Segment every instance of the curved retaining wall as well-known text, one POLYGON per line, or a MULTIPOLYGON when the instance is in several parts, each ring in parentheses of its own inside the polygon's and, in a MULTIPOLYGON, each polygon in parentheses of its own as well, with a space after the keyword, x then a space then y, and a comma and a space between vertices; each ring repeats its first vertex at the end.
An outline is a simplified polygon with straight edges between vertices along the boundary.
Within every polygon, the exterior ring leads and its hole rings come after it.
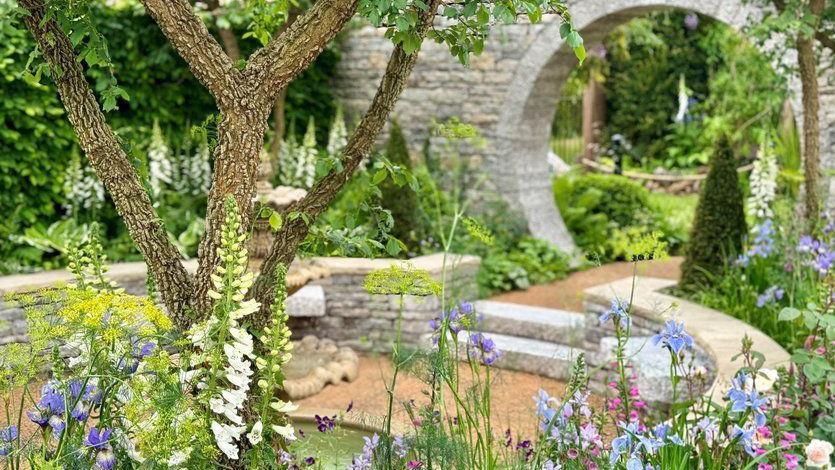
POLYGON ((657 333, 661 324, 671 317, 684 322, 687 332, 692 335, 699 348, 709 355, 715 376, 708 390, 713 400, 721 401, 738 369, 743 365, 731 359, 739 354, 742 339, 746 334, 753 342, 753 349, 764 354, 766 359, 763 367, 773 369, 788 365, 791 356, 777 342, 756 328, 734 317, 689 301, 660 292, 675 285, 677 281, 647 277, 639 277, 635 280, 633 293, 633 279, 627 278, 584 290, 584 305, 587 312, 585 342, 586 348, 599 343, 603 338, 614 334, 613 325, 609 323, 599 327, 598 316, 610 308, 611 300, 616 297, 625 300, 632 298, 633 316, 633 335, 649 335, 657 333))
MULTIPOLYGON (((348 346, 363 350, 389 351, 399 309, 398 296, 372 295, 364 291, 363 282, 368 272, 404 262, 392 259, 336 258, 313 258, 316 264, 323 267, 331 274, 327 277, 312 282, 288 298, 288 312, 294 336, 299 338, 309 335, 332 339, 340 346, 348 346)), ((62 285, 73 281, 71 276, 65 269, 38 273, 0 277, 0 344, 27 341, 24 309, 6 301, 6 294, 62 285)), ((429 321, 440 313, 440 301, 434 297, 406 296, 403 315, 404 342, 418 347, 422 335, 429 332, 429 321)), ((450 255, 447 259, 448 272, 447 289, 455 299, 476 299, 478 291, 475 277, 481 261, 476 256, 450 255)), ((112 264, 108 275, 130 294, 145 295, 146 267, 142 262, 112 264)), ((443 267, 443 257, 440 253, 414 258, 408 261, 414 268, 427 270, 433 277, 440 279, 443 267)), ((186 261, 186 267, 191 273, 196 270, 196 261, 186 261)))

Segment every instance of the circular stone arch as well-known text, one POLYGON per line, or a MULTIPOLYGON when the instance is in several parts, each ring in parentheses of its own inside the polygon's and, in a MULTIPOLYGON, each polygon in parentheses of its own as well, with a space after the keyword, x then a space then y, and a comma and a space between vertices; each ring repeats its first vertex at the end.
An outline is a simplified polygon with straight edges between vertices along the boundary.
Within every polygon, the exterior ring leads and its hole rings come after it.
MULTIPOLYGON (((496 158, 493 163, 493 178, 497 188, 525 217, 533 235, 553 241, 563 248, 573 248, 574 244, 554 203, 550 177, 545 157, 549 149, 552 124, 561 89, 569 74, 578 64, 573 52, 559 37, 560 21, 549 21, 530 41, 513 73, 512 84, 502 98, 494 139, 496 158)), ((738 0, 674 0, 665 2, 634 0, 584 0, 569 5, 575 25, 583 37, 588 50, 598 44, 615 28, 633 19, 654 11, 669 9, 681 9, 700 13, 739 29, 755 11, 738 0)))
MULTIPOLYGON (((460 144, 454 151, 467 159, 470 169, 488 176, 482 190, 499 194, 509 203, 508 217, 522 216, 534 236, 553 242, 566 251, 575 251, 575 245, 555 205, 547 159, 551 126, 562 86, 577 61, 572 52, 559 37, 559 19, 550 15, 538 24, 518 23, 495 28, 481 55, 472 57, 470 67, 465 68, 449 54, 447 47, 428 41, 423 44, 418 61, 392 115, 399 122, 414 149, 422 147, 429 139, 432 149, 439 149, 442 159, 445 140, 428 132, 433 120, 441 121, 455 116, 479 129, 484 145, 460 144)), ((694 11, 738 29, 762 13, 742 0, 569 0, 569 11, 590 50, 616 27, 650 12, 671 9, 694 11)), ((334 82, 334 90, 350 117, 358 117, 373 99, 392 47, 383 30, 367 26, 352 31, 342 46, 342 55, 334 82)), ((821 92, 821 161, 824 170, 835 168, 835 91, 827 75, 819 80, 821 92)), ((799 86, 795 77, 789 80, 796 117, 801 115, 799 86)), ((830 210, 835 206, 835 178, 829 178, 830 210)), ((788 56, 781 59, 792 63, 796 58, 788 56)))

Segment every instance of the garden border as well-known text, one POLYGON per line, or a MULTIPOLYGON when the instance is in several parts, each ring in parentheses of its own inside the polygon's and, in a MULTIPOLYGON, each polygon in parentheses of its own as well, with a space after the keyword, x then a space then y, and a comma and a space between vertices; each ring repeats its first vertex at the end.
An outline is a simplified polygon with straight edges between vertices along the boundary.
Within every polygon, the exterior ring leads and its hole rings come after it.
POLYGON ((661 291, 677 284, 675 280, 639 276, 634 279, 630 277, 584 289, 584 303, 588 313, 602 306, 608 309, 613 298, 624 300, 632 299, 632 315, 640 318, 661 323, 671 318, 683 321, 687 330, 693 337, 697 344, 709 354, 716 369, 715 379, 709 389, 709 396, 715 401, 720 402, 724 400, 724 395, 741 364, 732 360, 739 352, 742 338, 747 334, 753 343, 753 349, 764 354, 765 358, 764 367, 775 369, 790 362, 790 354, 768 335, 741 320, 716 310, 661 292, 661 291))

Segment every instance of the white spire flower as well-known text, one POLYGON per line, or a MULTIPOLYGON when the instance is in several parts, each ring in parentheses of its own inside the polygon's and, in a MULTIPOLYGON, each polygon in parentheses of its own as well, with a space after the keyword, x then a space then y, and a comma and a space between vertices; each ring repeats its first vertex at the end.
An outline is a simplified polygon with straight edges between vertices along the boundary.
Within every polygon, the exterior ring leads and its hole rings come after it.
POLYGON ((105 190, 103 185, 90 167, 82 164, 81 159, 76 157, 72 159, 67 169, 63 186, 66 202, 65 206, 69 211, 74 212, 81 209, 88 210, 95 210, 101 208, 105 200, 105 190))
POLYGON ((318 150, 316 146, 316 130, 314 120, 312 116, 308 122, 308 126, 301 145, 298 149, 295 179, 299 187, 307 189, 311 188, 314 182, 316 161, 318 157, 318 150))
POLYGON ((337 106, 334 118, 329 131, 327 147, 326 146, 327 154, 333 158, 339 158, 347 143, 347 129, 345 123, 343 112, 341 106, 337 106))
POLYGON ((151 140, 148 147, 148 160, 149 180, 153 194, 156 198, 160 195, 165 186, 172 183, 174 169, 171 159, 171 151, 163 136, 158 122, 154 121, 151 140))
POLYGON ((211 180, 211 152, 207 136, 205 132, 200 132, 199 142, 194 152, 189 147, 182 155, 180 162, 179 180, 177 185, 181 192, 194 196, 200 196, 206 194, 210 188, 211 180))
POLYGON ((225 424, 221 424, 216 421, 211 421, 211 429, 215 437, 215 439, 219 449, 229 458, 233 460, 237 460, 239 455, 239 448, 234 442, 234 440, 239 440, 241 435, 246 428, 243 426, 233 426, 225 424))
POLYGON ((750 178, 750 195, 747 201, 747 207, 749 215, 754 218, 760 220, 773 218, 774 214, 771 207, 775 197, 777 186, 777 178, 779 169, 773 149, 769 142, 765 142, 759 149, 757 158, 754 163, 750 178))

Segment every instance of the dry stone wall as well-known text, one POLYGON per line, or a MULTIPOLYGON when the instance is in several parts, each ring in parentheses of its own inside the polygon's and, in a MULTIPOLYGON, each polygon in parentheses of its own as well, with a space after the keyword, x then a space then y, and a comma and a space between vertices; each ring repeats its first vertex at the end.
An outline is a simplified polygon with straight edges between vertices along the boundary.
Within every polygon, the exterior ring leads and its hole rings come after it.
MULTIPOLYGON (((532 233, 570 250, 574 245, 553 202, 547 160, 550 130, 561 85, 577 61, 559 37, 557 18, 547 18, 540 24, 519 24, 497 27, 481 55, 473 58, 469 68, 463 67, 443 46, 430 42, 425 43, 408 85, 393 114, 400 122, 414 149, 421 148, 433 119, 442 120, 455 116, 478 127, 484 139, 484 146, 463 146, 456 148, 473 166, 490 177, 485 190, 496 190, 525 218, 532 233)), ((590 50, 614 28, 634 18, 659 9, 678 8, 700 12, 739 29, 759 13, 742 0, 574 0, 568 2, 573 19, 590 50)), ((344 43, 335 89, 350 115, 358 116, 371 102, 392 46, 379 29, 365 27, 353 31, 344 43)), ((829 76, 821 80, 822 157, 825 169, 835 169, 835 89, 829 76)), ((430 137, 430 147, 448 152, 442 137, 430 137)), ((831 201, 830 208, 835 207, 835 178, 826 184, 831 201)), ((795 92, 795 111, 799 112, 799 93, 795 92)), ((795 79, 791 88, 800 90, 795 79)))

